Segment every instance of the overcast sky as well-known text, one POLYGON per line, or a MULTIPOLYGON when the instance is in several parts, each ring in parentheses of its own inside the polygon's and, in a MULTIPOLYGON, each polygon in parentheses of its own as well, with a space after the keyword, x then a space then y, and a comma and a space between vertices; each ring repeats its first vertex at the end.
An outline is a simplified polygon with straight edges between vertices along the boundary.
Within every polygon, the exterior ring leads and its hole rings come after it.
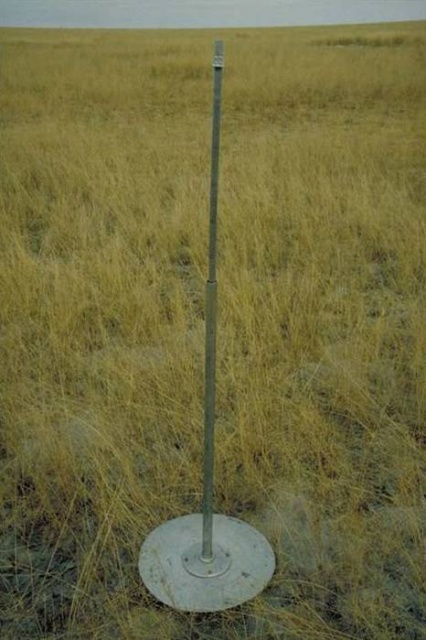
POLYGON ((400 21, 426 19, 426 0, 0 0, 0 26, 64 27, 162 28, 252 26, 275 26, 400 21))

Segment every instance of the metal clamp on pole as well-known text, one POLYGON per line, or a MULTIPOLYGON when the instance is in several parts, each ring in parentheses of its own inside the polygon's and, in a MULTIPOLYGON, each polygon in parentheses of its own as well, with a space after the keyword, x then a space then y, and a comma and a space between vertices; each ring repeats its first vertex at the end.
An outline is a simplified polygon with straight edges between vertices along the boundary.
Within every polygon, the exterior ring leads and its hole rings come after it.
POLYGON ((224 63, 223 42, 221 41, 216 41, 215 44, 215 50, 213 62, 213 67, 216 68, 222 68, 224 67, 224 63))

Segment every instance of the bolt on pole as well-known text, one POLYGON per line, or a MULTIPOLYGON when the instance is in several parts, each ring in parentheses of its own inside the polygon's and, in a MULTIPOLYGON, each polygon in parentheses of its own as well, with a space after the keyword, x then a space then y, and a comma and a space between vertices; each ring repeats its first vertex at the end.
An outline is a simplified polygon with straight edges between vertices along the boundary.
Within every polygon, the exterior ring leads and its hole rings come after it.
POLYGON ((203 530, 201 559, 207 563, 213 560, 213 489, 214 465, 215 392, 216 352, 216 320, 217 298, 216 261, 217 216, 218 202, 219 164, 221 111, 221 95, 222 73, 224 62, 223 45, 222 41, 216 41, 213 64, 214 72, 211 171, 210 204, 209 245, 209 264, 208 279, 206 285, 206 329, 205 352, 205 413, 204 436, 204 479, 203 502, 203 530))

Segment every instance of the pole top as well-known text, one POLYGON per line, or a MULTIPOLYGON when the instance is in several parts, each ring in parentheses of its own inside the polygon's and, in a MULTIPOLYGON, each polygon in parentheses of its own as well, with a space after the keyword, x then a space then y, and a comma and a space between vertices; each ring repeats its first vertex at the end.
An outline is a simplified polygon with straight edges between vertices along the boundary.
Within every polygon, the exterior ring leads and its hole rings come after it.
POLYGON ((213 63, 213 67, 219 69, 220 69, 224 67, 224 51, 223 42, 219 40, 215 40, 215 47, 213 63))

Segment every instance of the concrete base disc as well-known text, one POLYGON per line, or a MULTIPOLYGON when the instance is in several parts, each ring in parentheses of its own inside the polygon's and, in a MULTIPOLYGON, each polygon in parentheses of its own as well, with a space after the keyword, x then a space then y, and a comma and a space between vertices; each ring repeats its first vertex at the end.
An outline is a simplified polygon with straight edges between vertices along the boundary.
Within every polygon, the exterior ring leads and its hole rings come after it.
POLYGON ((160 601, 178 610, 197 612, 218 611, 237 606, 254 597, 264 589, 275 571, 275 559, 273 551, 269 543, 263 535, 247 523, 224 515, 213 515, 213 559, 211 563, 207 563, 201 559, 202 522, 202 514, 194 514, 167 521, 149 534, 142 545, 139 560, 139 573, 148 590, 160 601))

